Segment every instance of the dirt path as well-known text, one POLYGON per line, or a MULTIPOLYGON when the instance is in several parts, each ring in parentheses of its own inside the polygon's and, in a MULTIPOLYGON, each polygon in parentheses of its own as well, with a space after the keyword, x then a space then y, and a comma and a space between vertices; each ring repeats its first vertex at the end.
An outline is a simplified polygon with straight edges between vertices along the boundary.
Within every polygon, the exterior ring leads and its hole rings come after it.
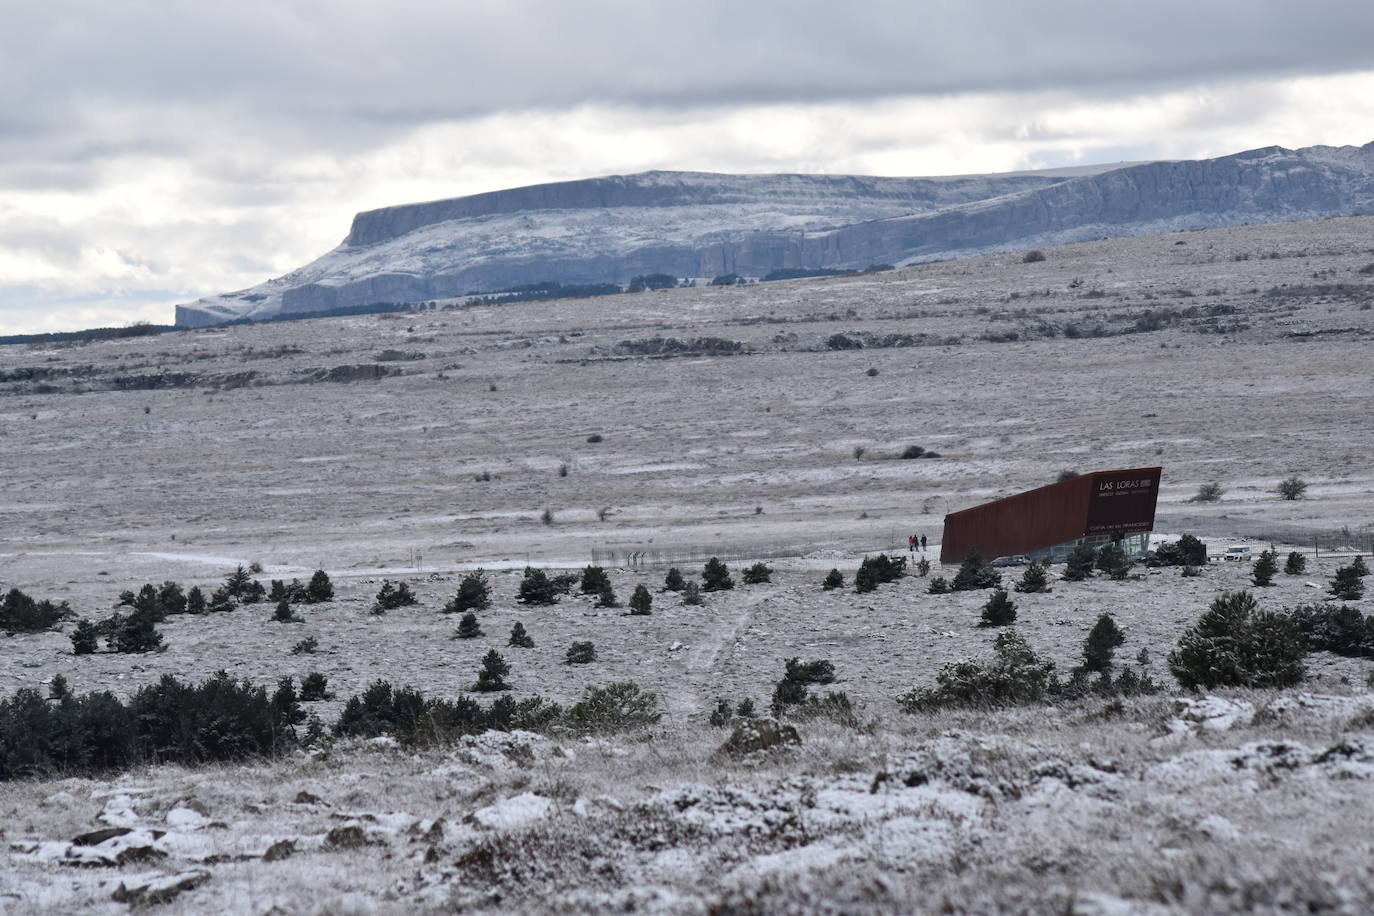
POLYGON ((710 685, 718 682, 719 678, 710 677, 720 663, 722 652, 737 641, 750 624, 754 608, 778 596, 760 595, 746 600, 728 617, 718 623, 700 644, 689 649, 686 667, 687 688, 671 699, 669 705, 676 712, 688 713, 705 708, 715 697, 703 699, 703 690, 710 690, 710 685))

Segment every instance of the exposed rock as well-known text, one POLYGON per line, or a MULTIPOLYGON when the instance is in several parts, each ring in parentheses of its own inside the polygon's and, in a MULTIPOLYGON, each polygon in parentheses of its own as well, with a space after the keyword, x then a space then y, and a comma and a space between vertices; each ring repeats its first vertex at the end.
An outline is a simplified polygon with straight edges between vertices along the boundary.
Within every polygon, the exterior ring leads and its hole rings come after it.
POLYGON ((139 906, 167 903, 183 892, 196 888, 210 878, 210 872, 193 870, 170 874, 154 873, 124 877, 112 895, 113 901, 139 906))

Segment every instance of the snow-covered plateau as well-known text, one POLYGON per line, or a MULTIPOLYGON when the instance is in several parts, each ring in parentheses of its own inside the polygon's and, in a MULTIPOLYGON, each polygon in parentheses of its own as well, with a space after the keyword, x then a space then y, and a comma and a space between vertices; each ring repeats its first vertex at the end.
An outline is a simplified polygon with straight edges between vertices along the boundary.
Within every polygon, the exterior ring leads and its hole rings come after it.
POLYGON ((1322 601, 1336 569, 1369 548, 1374 512, 1369 356, 1374 345, 1374 216, 1355 216, 1091 241, 922 264, 874 274, 719 287, 197 329, 119 340, 0 347, 0 588, 69 603, 85 619, 108 618, 121 591, 168 580, 212 590, 236 564, 261 563, 263 583, 329 571, 337 596, 278 623, 269 603, 164 621, 162 652, 73 654, 71 622, 52 632, 0 635, 0 699, 65 678, 73 691, 129 696, 169 674, 197 684, 219 669, 270 689, 280 677, 324 673, 335 698, 304 704, 326 723, 377 678, 449 699, 469 691, 488 650, 506 657, 512 697, 574 703, 588 687, 629 680, 658 695, 659 723, 615 734, 492 732, 421 748, 390 738, 328 740, 265 760, 92 774, 45 772, 0 783, 0 911, 13 914, 116 913, 156 903, 166 913, 1127 913, 1369 912, 1374 906, 1374 707, 1370 659, 1309 652, 1304 682, 1291 689, 1183 691, 1166 658, 1217 594, 1250 588, 1265 611, 1322 601), (928 593, 939 566, 857 594, 852 577, 862 558, 924 533, 936 557, 944 514, 1052 481, 1061 471, 1163 466, 1156 538, 1197 533, 1217 552, 1242 543, 1304 553, 1307 570, 1255 588, 1248 563, 1212 563, 1195 576, 1138 566, 1126 580, 1053 581, 1051 593, 1016 593, 1018 634, 1062 674, 1080 661, 1085 634, 1108 611, 1125 633, 1116 657, 1164 686, 1157 696, 1062 701, 991 711, 906 712, 896 697, 932 685, 946 664, 989 657, 996 631, 977 626, 987 592, 928 593), (791 719, 801 742, 759 754, 721 753, 730 732, 707 721, 720 698, 764 705, 790 658, 829 660, 854 713, 791 719), (641 582, 653 591, 652 614, 635 617, 577 594, 539 608, 515 600, 525 565, 577 571, 599 550, 622 603, 641 582), (726 554, 738 585, 691 605, 661 588, 665 556, 695 580, 708 553, 726 554), (478 637, 455 640, 456 616, 441 612, 467 569, 485 567, 493 590, 478 637), (385 579, 412 588, 418 603, 375 616, 368 609, 385 579), (744 585, 739 573, 758 557, 774 568, 770 583, 744 585), (1275 487, 1294 474, 1308 484, 1304 499, 1284 500, 1275 487), (572 642, 594 642, 595 662, 565 664, 572 642), (507 645, 518 621, 536 645, 507 645), (1220 485, 1218 501, 1194 501, 1207 483, 1220 485), (832 566, 847 585, 821 589, 832 566), (903 460, 913 444, 939 457, 903 460))
POLYGON ((1207 160, 1131 163, 993 175, 921 178, 809 175, 729 175, 686 172, 651 172, 541 185, 359 213, 345 242, 309 265, 249 289, 204 298, 177 308, 177 325, 199 327, 241 319, 453 298, 549 281, 565 284, 625 284, 636 276, 657 274, 706 280, 722 275, 760 277, 780 268, 862 269, 879 263, 896 265, 1098 238, 1367 213, 1374 209, 1374 147, 1373 142, 1363 147, 1265 148, 1207 160))

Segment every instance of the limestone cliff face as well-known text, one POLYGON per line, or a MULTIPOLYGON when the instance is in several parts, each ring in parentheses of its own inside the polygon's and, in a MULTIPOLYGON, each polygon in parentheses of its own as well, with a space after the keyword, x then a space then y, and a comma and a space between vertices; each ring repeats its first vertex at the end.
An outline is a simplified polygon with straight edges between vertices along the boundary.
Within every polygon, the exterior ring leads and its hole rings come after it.
POLYGON ((994 250, 1195 228, 1374 212, 1374 149, 1374 142, 1363 147, 1264 148, 1210 160, 1155 162, 1116 167, 933 179, 798 175, 722 175, 657 172, 556 183, 362 212, 341 246, 297 271, 248 290, 211 297, 177 308, 177 324, 199 326, 231 320, 460 296, 548 280, 564 283, 624 283, 636 275, 654 273, 706 278, 729 273, 759 277, 779 267, 859 268, 876 263, 902 264, 994 250))

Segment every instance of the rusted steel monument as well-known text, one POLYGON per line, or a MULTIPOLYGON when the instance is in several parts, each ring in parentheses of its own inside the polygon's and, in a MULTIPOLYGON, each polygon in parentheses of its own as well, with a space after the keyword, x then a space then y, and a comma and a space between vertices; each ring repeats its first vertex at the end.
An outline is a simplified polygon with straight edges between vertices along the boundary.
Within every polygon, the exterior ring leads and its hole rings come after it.
POLYGON ((1061 559, 1082 542, 1096 548, 1115 540, 1130 557, 1142 556, 1148 548, 1148 534, 1153 528, 1162 467, 1093 472, 946 515, 940 558, 942 563, 958 563, 973 549, 987 558, 1018 555, 1044 559, 1061 559))

